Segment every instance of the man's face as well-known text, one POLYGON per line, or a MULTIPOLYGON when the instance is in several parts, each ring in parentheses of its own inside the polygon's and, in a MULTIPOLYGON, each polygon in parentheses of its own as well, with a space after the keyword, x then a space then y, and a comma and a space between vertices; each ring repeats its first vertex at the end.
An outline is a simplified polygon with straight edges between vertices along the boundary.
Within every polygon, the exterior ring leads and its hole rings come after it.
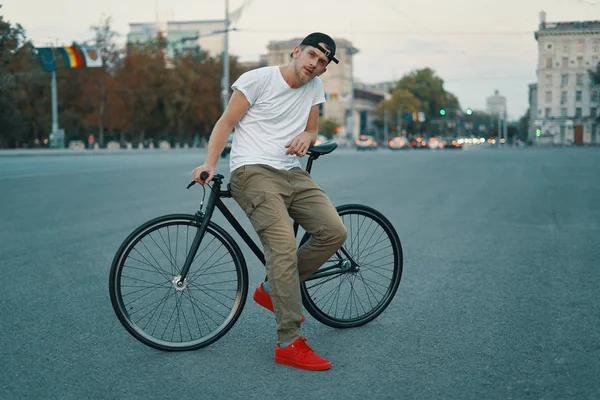
MULTIPOLYGON (((303 84, 322 74, 326 71, 329 60, 325 54, 318 49, 312 46, 306 46, 304 49, 296 48, 294 52, 295 64, 295 73, 303 84)), ((328 49, 327 45, 320 43, 323 48, 328 49)))

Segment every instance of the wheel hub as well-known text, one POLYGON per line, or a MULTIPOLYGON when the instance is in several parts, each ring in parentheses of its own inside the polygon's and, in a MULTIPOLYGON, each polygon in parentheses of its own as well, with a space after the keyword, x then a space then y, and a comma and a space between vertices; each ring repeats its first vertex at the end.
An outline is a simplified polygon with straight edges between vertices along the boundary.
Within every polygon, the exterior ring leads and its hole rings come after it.
POLYGON ((181 276, 179 275, 177 276, 175 276, 171 281, 173 285, 176 290, 181 291, 185 289, 187 285, 188 280, 186 278, 182 283, 181 280, 181 276))

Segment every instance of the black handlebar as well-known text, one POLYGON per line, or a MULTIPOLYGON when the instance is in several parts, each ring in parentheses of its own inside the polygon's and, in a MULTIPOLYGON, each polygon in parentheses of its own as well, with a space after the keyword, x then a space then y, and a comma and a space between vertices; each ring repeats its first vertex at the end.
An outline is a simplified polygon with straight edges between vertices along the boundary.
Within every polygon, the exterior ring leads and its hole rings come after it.
MULTIPOLYGON (((209 176, 208 172, 204 171, 200 174, 200 178, 202 181, 206 181, 206 178, 207 180, 209 176)), ((189 185, 188 183, 187 189, 188 189, 193 186, 193 185, 197 183, 196 181, 192 181, 189 185)))

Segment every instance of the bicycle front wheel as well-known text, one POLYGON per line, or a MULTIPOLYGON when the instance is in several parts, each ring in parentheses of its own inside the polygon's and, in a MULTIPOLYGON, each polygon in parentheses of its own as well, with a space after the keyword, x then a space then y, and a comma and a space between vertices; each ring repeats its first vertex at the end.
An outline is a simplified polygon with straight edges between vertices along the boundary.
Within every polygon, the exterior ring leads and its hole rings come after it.
MULTIPOLYGON (((361 326, 373 320, 385 310, 392 300, 399 286, 402 274, 403 262, 402 247, 396 231, 387 218, 371 207, 350 204, 337 207, 338 212, 347 230, 347 239, 340 249, 318 270, 300 286, 305 308, 317 320, 329 326, 337 328, 347 328, 361 326)), ((301 245, 311 237, 307 232, 301 240, 301 245)))
POLYGON ((239 248, 228 233, 211 222, 208 226, 202 242, 195 256, 183 285, 177 286, 182 268, 199 226, 195 217, 190 215, 169 215, 152 220, 135 230, 123 243, 114 258, 110 272, 109 285, 111 302, 118 319, 130 334, 143 343, 159 350, 174 351, 193 350, 207 346, 222 337, 235 323, 244 308, 248 290, 248 277, 246 263, 239 248))

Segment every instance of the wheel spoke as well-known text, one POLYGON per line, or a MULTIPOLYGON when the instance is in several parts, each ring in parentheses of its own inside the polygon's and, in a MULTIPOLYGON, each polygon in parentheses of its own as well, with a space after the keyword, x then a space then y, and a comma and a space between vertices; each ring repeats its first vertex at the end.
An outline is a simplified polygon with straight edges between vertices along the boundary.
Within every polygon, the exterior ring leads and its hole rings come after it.
MULTIPOLYGON (((377 213, 365 206, 346 206, 346 209, 341 208, 340 215, 348 233, 344 245, 345 253, 339 251, 323 264, 328 266, 332 262, 352 262, 352 268, 334 276, 318 277, 319 270, 301 286, 309 311, 322 322, 335 327, 344 327, 361 325, 376 317, 387 307, 398 287, 402 270, 402 256, 400 243, 390 224, 379 217, 377 213)), ((307 240, 306 234, 301 244, 307 240)))
POLYGON ((200 249, 195 253, 187 277, 179 287, 173 283, 180 272, 180 258, 188 254, 198 227, 192 220, 175 218, 171 221, 159 222, 147 228, 140 228, 140 236, 134 236, 130 243, 125 245, 118 265, 113 265, 111 276, 117 288, 110 296, 116 311, 121 314, 121 323, 132 328, 129 332, 143 342, 157 348, 181 350, 202 347, 219 338, 228 331, 238 317, 242 307, 247 293, 247 276, 232 240, 224 233, 208 228, 200 249))

